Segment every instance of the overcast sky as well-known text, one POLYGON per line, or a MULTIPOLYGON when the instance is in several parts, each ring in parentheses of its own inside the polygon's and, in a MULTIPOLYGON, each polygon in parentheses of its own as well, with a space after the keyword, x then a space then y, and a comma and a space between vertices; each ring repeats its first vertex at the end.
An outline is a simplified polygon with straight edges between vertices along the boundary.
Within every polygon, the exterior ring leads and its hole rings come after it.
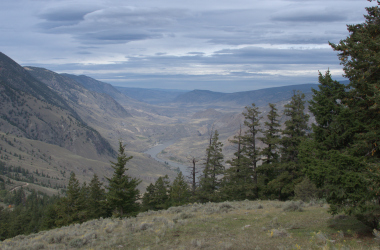
POLYGON ((0 50, 23 66, 32 66, 43 67, 59 73, 84 74, 99 80, 118 86, 175 89, 204 89, 223 92, 236 92, 271 87, 307 83, 317 83, 318 71, 324 72, 329 68, 335 79, 342 80, 343 71, 335 52, 328 46, 328 41, 336 43, 348 36, 346 24, 355 24, 364 22, 365 7, 376 4, 363 0, 194 0, 189 1, 173 0, 92 0, 88 1, 50 0, 5 0, 1 2, 0 15, 0 50))

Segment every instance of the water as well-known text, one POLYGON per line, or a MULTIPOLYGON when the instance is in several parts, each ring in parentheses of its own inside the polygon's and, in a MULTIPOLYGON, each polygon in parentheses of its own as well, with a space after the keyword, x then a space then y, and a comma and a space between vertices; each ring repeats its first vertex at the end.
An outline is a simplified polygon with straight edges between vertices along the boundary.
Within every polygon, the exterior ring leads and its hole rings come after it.
POLYGON ((165 164, 165 163, 172 167, 181 171, 184 176, 189 176, 190 174, 190 172, 188 168, 192 165, 191 164, 189 161, 189 165, 185 165, 175 162, 168 160, 164 160, 157 157, 157 153, 158 154, 163 150, 171 145, 175 143, 175 141, 168 141, 166 142, 158 145, 151 148, 144 152, 144 153, 149 155, 156 160, 165 164))

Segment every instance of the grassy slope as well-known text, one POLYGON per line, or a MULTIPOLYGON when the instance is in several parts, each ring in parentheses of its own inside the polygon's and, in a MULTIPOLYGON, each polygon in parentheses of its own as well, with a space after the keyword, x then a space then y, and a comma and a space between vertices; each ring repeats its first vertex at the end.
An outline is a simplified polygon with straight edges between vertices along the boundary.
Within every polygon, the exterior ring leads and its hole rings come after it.
POLYGON ((27 236, 20 236, 0 242, 0 249, 70 249, 74 248, 91 249, 209 249, 351 249, 378 249, 378 243, 371 234, 370 230, 360 223, 350 217, 340 216, 332 217, 327 211, 328 205, 310 204, 305 204, 302 212, 296 211, 286 211, 285 208, 289 207, 289 203, 274 201, 245 201, 239 202, 192 204, 180 207, 173 207, 167 210, 154 212, 151 211, 139 214, 137 218, 121 219, 100 219, 43 232, 27 236))
MULTIPOLYGON (((40 176, 32 174, 40 183, 48 184, 49 181, 54 188, 56 184, 60 187, 67 185, 71 171, 75 172, 76 176, 82 184, 85 180, 88 184, 96 173, 103 183, 107 180, 103 177, 111 177, 113 173, 110 162, 105 158, 103 161, 86 158, 75 154, 68 150, 58 146, 22 137, 17 137, 13 135, 0 132, 0 147, 4 149, 0 151, 0 156, 8 158, 2 161, 6 162, 7 166, 21 167, 29 170, 30 173, 37 170, 40 173, 48 174, 50 178, 40 176)), ((168 174, 173 180, 176 174, 164 165, 159 163, 152 159, 148 158, 141 153, 131 152, 127 152, 128 155, 132 155, 133 159, 126 164, 128 169, 127 174, 139 178, 143 181, 138 188, 145 193, 146 186, 153 182, 161 175, 168 174)), ((47 190, 47 188, 38 189, 36 184, 29 187, 34 188, 49 194, 58 192, 56 189, 47 190)), ((11 181, 18 183, 16 180, 11 181)))

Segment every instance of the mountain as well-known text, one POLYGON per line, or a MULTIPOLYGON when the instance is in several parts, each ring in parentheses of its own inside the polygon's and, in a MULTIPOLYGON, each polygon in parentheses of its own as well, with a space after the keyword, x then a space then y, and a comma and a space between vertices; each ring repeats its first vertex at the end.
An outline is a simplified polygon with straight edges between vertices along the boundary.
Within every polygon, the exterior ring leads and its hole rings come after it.
POLYGON ((117 101, 123 101, 124 103, 125 99, 127 99, 125 95, 123 94, 113 86, 111 84, 105 83, 84 75, 75 75, 62 73, 61 75, 67 78, 70 78, 76 82, 81 84, 85 89, 98 93, 106 94, 110 96, 117 101))
POLYGON ((10 133, 30 139, 37 140, 63 147, 80 155, 84 156, 104 154, 109 155, 113 155, 114 151, 106 140, 95 130, 87 126, 66 100, 50 89, 44 84, 36 79, 26 70, 8 57, 1 53, 0 56, 0 66, 1 70, 0 79, 0 101, 1 105, 0 116, 0 131, 10 133), (86 137, 86 142, 78 141, 82 138, 86 137), (84 146, 88 149, 83 151, 84 146))
POLYGON ((171 102, 177 97, 180 95, 190 91, 183 90, 161 89, 157 89, 137 88, 125 87, 115 86, 116 89, 127 96, 142 102, 145 102, 151 104, 159 104, 171 102))
POLYGON ((293 94, 294 90, 299 90, 305 93, 310 93, 312 88, 317 88, 318 84, 303 84, 299 85, 295 85, 262 89, 258 90, 240 92, 230 93, 224 93, 216 92, 205 90, 194 90, 180 95, 172 101, 181 105, 196 105, 200 106, 204 105, 209 106, 238 106, 243 107, 254 103, 258 106, 264 106, 270 103, 274 103, 290 99, 293 94))
MULTIPOLYGON (((130 123, 140 123, 139 119, 130 121, 133 117, 126 109, 107 94, 94 92, 84 88, 82 84, 66 76, 42 68, 30 67, 23 68, 1 52, 0 55, 0 177, 5 180, 10 177, 11 184, 6 184, 7 188, 11 188, 17 183, 31 187, 50 194, 56 194, 66 185, 71 171, 75 173, 81 182, 90 180, 95 173, 103 181, 113 173, 109 161, 114 160, 115 152, 111 144, 116 144, 121 137, 125 141, 136 133, 137 129, 131 127, 130 123)), ((172 178, 176 173, 163 164, 161 164, 141 153, 128 151, 128 154, 134 156, 129 165, 129 175, 140 178, 144 182, 138 187, 142 190, 159 176, 166 174, 172 178)), ((129 149, 136 149, 141 143, 137 142, 129 145, 129 149)), ((144 138, 144 148, 149 145, 144 138)))
POLYGON ((51 104, 61 108, 65 109, 70 112, 70 114, 78 118, 78 115, 70 107, 63 98, 62 98, 57 94, 49 89, 42 83, 34 78, 23 68, 6 55, 0 52, 0 81, 4 91, 6 91, 8 95, 13 91, 21 91, 29 94, 33 97, 51 104))

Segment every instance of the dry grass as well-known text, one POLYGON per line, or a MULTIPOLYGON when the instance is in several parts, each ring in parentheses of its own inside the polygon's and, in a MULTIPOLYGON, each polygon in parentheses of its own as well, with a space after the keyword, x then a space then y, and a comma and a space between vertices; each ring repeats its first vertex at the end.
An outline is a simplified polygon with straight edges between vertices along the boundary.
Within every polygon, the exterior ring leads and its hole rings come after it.
POLYGON ((302 205, 302 210, 284 211, 288 203, 273 201, 243 201, 235 202, 192 204, 161 211, 150 211, 139 214, 136 218, 114 219, 100 219, 26 236, 20 236, 0 242, 0 249, 143 249, 379 249, 378 233, 372 234, 371 230, 350 217, 339 216, 333 217, 327 213, 328 206, 324 206, 306 203, 302 205))

